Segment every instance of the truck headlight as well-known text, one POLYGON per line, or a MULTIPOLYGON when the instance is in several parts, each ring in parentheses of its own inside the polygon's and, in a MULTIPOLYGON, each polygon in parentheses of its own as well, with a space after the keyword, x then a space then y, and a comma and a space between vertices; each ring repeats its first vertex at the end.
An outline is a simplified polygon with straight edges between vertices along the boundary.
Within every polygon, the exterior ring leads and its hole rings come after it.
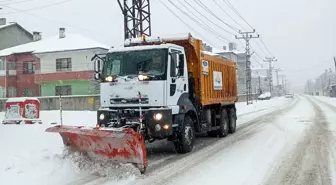
POLYGON ((114 81, 113 80, 113 77, 111 76, 109 76, 105 78, 105 81, 110 82, 114 81))
POLYGON ((99 118, 100 120, 104 120, 105 119, 105 115, 103 113, 101 114, 100 114, 99 118))
POLYGON ((162 114, 160 113, 158 113, 154 115, 154 119, 158 121, 162 119, 162 114))
POLYGON ((138 75, 138 79, 141 81, 149 79, 148 78, 148 76, 142 75, 138 75))

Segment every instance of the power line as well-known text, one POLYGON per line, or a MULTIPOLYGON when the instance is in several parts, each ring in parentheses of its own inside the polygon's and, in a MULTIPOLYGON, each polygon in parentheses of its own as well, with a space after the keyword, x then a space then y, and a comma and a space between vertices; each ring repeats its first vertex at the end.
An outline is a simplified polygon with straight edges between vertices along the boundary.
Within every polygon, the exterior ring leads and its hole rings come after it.
POLYGON ((216 32, 213 29, 209 28, 208 28, 201 23, 197 20, 189 15, 189 14, 184 11, 170 0, 168 0, 171 4, 185 15, 190 19, 200 26, 219 39, 225 42, 227 42, 229 41, 225 38, 221 36, 216 32))
MULTIPOLYGON (((230 2, 229 0, 221 0, 226 4, 227 4, 232 11, 237 15, 252 29, 254 29, 248 22, 238 11, 230 2)), ((260 41, 262 45, 266 48, 267 52, 272 56, 274 55, 270 52, 270 50, 265 43, 261 37, 260 36, 260 41)), ((257 33, 259 34, 258 31, 257 33)))
POLYGON ((254 29, 241 15, 229 1, 230 0, 221 0, 228 5, 242 20, 252 29, 254 29))
MULTIPOLYGON (((30 13, 26 11, 22 11, 22 14, 23 13, 36 17, 48 20, 48 21, 57 22, 61 24, 67 25, 67 26, 76 28, 76 27, 82 30, 89 31, 87 32, 95 33, 94 31, 84 28, 79 27, 71 24, 55 20, 51 19, 41 16, 39 16, 35 14, 30 13)), ((3 6, 17 11, 21 11, 20 9, 17 9, 7 5, 1 5, 3 6)))
MULTIPOLYGON (((75 1, 73 0, 63 0, 65 1, 61 1, 54 3, 48 4, 43 6, 37 7, 32 8, 23 10, 18 10, 14 12, 2 13, 5 14, 12 14, 16 13, 27 12, 33 10, 43 9, 44 8, 53 6, 66 3, 71 1, 75 1)), ((5 6, 5 7, 8 5, 3 4, 0 6, 5 6)))
POLYGON ((4 0, 0 1, 0 3, 3 2, 12 1, 14 0, 4 0))
POLYGON ((262 44, 266 49, 271 56, 273 56, 273 55, 270 51, 266 44, 264 42, 262 38, 260 38, 260 40, 262 44))
MULTIPOLYGON (((200 12, 193 6, 187 1, 186 0, 182 0, 189 5, 189 7, 193 8, 195 11, 207 20, 222 30, 230 34, 234 34, 233 33, 221 27, 217 24, 207 17, 201 14, 201 12, 200 12)), ((187 9, 196 17, 198 17, 190 11, 191 10, 187 8, 184 4, 179 1, 177 1, 181 4, 187 9)), ((207 23, 205 23, 202 21, 205 25, 207 23)))
MULTIPOLYGON (((263 47, 261 47, 259 42, 255 42, 257 46, 265 55, 265 56, 270 55, 270 53, 266 53, 264 49, 261 48, 263 47)), ((273 56, 272 54, 271 56, 273 56)))
POLYGON ((19 1, 5 4, 3 5, 7 5, 18 4, 32 1, 36 1, 34 0, 22 0, 24 1, 19 1))
POLYGON ((240 31, 238 30, 240 29, 236 28, 225 22, 215 14, 205 5, 199 0, 195 0, 195 2, 210 14, 216 18, 221 22, 225 24, 227 26, 234 30, 236 32, 240 31))
POLYGON ((212 1, 227 15, 233 22, 235 22, 239 27, 240 25, 240 28, 244 29, 244 27, 233 18, 227 13, 217 1, 213 0, 212 1))
MULTIPOLYGON (((195 33, 204 38, 201 33, 197 31, 185 21, 173 11, 166 5, 161 1, 163 0, 159 0, 160 3, 167 8, 168 11, 170 12, 177 18, 185 25, 191 30, 195 33)), ((211 45, 215 45, 214 44, 210 42, 211 45)))

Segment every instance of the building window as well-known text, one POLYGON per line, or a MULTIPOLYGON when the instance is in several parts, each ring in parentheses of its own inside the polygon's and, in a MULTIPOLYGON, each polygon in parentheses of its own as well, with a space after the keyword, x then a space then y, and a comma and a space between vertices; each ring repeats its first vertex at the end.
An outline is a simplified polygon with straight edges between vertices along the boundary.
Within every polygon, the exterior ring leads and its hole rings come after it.
POLYGON ((35 66, 34 61, 30 61, 28 62, 24 62, 23 65, 23 74, 34 74, 35 72, 35 66))
POLYGON ((16 70, 16 63, 13 61, 9 61, 8 64, 8 69, 11 70, 16 70))
POLYGON ((55 94, 56 96, 63 95, 72 95, 72 87, 69 85, 65 86, 56 86, 55 89, 55 94))
POLYGON ((56 71, 58 72, 71 71, 72 69, 72 67, 71 58, 59 58, 61 59, 56 59, 56 71))
POLYGON ((5 63, 0 57, 0 70, 5 70, 5 63))
POLYGON ((34 88, 24 88, 24 96, 29 97, 34 97, 36 94, 36 89, 34 88))
POLYGON ((8 97, 16 97, 17 95, 16 87, 8 87, 8 97))
POLYGON ((5 95, 5 87, 0 87, 0 98, 6 98, 5 95))

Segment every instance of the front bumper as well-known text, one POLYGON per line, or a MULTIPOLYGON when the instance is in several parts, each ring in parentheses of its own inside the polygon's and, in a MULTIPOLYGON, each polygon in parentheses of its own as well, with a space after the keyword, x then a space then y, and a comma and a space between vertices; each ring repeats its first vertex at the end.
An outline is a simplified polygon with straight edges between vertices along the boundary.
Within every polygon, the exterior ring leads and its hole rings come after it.
MULTIPOLYGON (((147 137, 155 139, 163 139, 173 134, 172 121, 172 110, 169 108, 152 108, 148 109, 142 109, 143 118, 142 123, 145 125, 147 137), (161 114, 161 117, 156 115, 161 114), (160 117, 162 119, 156 119, 160 117)), ((115 125, 123 126, 124 124, 130 125, 135 124, 135 125, 140 123, 139 120, 140 114, 139 110, 135 109, 119 109, 115 110, 98 110, 97 114, 97 118, 99 126, 106 127, 115 127, 115 125)))

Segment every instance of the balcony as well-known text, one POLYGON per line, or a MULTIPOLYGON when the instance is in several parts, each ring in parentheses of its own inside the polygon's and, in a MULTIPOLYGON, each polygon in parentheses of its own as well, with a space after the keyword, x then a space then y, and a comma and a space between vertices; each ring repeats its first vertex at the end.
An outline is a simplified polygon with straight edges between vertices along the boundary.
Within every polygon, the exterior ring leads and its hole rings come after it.
POLYGON ((87 80, 92 79, 94 75, 94 71, 80 71, 74 72, 76 71, 70 72, 62 72, 48 73, 44 73, 44 74, 39 71, 35 71, 35 83, 51 82, 55 81, 64 80, 62 81, 73 80, 87 80))

